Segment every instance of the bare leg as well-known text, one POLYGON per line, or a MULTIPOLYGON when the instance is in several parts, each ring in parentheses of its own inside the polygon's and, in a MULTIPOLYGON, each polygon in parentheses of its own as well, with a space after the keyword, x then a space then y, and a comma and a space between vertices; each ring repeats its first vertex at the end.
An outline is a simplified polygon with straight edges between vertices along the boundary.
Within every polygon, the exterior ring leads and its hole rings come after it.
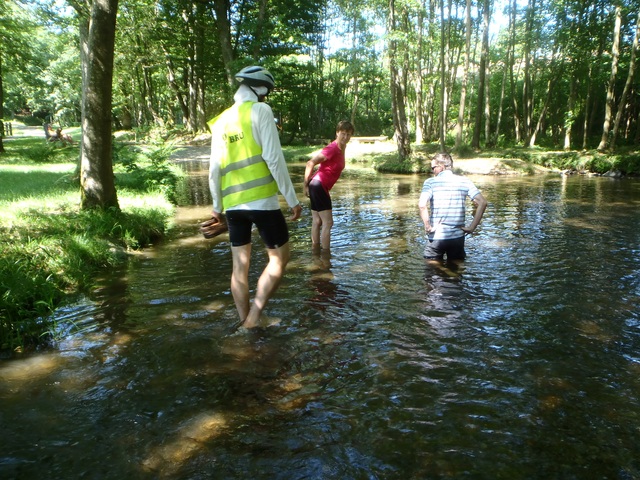
POLYGON ((249 294, 248 275, 250 263, 251 251, 251 244, 247 244, 239 247, 231 247, 233 262, 233 267, 231 279, 231 290, 241 322, 244 322, 250 310, 249 299, 249 294))
POLYGON ((290 257, 290 247, 288 243, 276 249, 266 249, 270 260, 259 278, 254 299, 247 316, 243 323, 243 327, 248 328, 253 328, 259 323, 261 315, 268 301, 278 288, 290 257))
POLYGON ((311 233, 312 245, 313 249, 320 249, 320 234, 322 226, 322 221, 318 211, 312 210, 312 226, 311 233))
POLYGON ((331 231, 333 225, 333 221, 332 210, 325 210, 318 213, 321 222, 320 243, 323 249, 330 249, 331 231))

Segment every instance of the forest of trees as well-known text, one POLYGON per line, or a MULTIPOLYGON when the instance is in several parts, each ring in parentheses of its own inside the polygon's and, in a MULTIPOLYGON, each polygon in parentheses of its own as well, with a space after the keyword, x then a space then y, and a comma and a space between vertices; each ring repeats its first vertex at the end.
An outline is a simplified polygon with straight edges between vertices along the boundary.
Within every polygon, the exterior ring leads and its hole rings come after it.
MULTIPOLYGON (((0 5, 0 101, 5 121, 17 116, 50 119, 61 125, 81 124, 89 71, 83 65, 81 51, 93 58, 93 48, 101 49, 100 35, 109 35, 109 17, 94 17, 96 4, 104 11, 117 12, 111 103, 92 107, 112 110, 104 114, 114 130, 137 128, 184 129, 189 132, 206 131, 206 121, 228 106, 235 88, 233 74, 248 64, 262 64, 273 72, 278 86, 269 99, 281 127, 283 144, 299 139, 330 138, 338 119, 351 119, 358 135, 387 135, 396 139, 400 156, 410 155, 412 143, 438 142, 447 150, 523 145, 572 150, 589 149, 608 150, 640 144, 640 82, 635 75, 640 11, 639 0, 476 0, 215 0, 4 0, 0 5)), ((95 89, 108 80, 97 75, 95 89)))

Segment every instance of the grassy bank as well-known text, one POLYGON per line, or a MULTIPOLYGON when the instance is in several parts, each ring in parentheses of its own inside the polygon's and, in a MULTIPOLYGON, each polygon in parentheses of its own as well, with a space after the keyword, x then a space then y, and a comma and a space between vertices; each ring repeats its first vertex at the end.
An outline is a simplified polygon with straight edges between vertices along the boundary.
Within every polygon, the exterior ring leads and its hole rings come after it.
POLYGON ((42 138, 27 137, 4 142, 6 153, 0 157, 0 292, 0 350, 37 347, 51 342, 54 329, 48 317, 51 312, 76 294, 89 290, 99 270, 113 267, 126 260, 128 251, 147 246, 163 236, 169 228, 174 209, 172 201, 181 173, 167 161, 172 149, 165 147, 142 149, 138 147, 120 145, 116 146, 115 172, 120 210, 82 211, 79 207, 80 194, 77 170, 78 147, 46 144, 42 138))

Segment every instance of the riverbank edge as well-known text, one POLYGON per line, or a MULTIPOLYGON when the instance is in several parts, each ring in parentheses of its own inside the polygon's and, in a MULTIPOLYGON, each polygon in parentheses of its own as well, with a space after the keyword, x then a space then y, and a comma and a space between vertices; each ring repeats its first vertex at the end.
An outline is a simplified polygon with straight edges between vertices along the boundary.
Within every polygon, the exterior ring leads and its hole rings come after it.
MULTIPOLYGON (((60 176, 52 183, 58 185, 58 189, 32 189, 32 193, 24 194, 20 187, 21 183, 40 186, 42 181, 33 182, 30 172, 36 175, 48 170, 49 163, 32 160, 41 156, 43 148, 36 137, 32 145, 20 145, 6 165, 0 162, 0 171, 10 173, 9 180, 16 182, 13 191, 21 192, 18 197, 4 196, 0 218, 0 282, 2 293, 0 297, 0 358, 5 359, 52 346, 67 329, 58 325, 50 318, 53 312, 93 290, 102 273, 125 264, 135 254, 162 241, 173 227, 176 205, 170 199, 170 189, 157 188, 142 177, 130 177, 118 193, 120 209, 112 209, 85 211, 80 208, 80 191, 76 189, 75 162, 54 163, 60 167, 49 172, 60 176), (11 177, 12 173, 21 171, 25 169, 22 175, 11 177)), ((150 170, 167 182, 161 161, 156 157, 150 170)), ((48 179, 44 186, 51 184, 52 180, 48 179)))

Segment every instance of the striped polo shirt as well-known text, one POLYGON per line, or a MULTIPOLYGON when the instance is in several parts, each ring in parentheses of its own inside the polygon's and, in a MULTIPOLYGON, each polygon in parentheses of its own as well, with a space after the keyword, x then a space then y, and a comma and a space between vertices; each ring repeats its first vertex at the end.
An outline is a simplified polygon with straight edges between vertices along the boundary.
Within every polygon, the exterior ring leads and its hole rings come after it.
POLYGON ((427 235, 430 240, 442 240, 458 238, 464 236, 464 231, 460 228, 465 225, 465 204, 467 196, 472 199, 481 192, 469 179, 462 176, 456 175, 450 170, 444 170, 436 176, 429 178, 424 182, 419 201, 419 208, 427 206, 430 213, 430 221, 435 230, 427 235))

